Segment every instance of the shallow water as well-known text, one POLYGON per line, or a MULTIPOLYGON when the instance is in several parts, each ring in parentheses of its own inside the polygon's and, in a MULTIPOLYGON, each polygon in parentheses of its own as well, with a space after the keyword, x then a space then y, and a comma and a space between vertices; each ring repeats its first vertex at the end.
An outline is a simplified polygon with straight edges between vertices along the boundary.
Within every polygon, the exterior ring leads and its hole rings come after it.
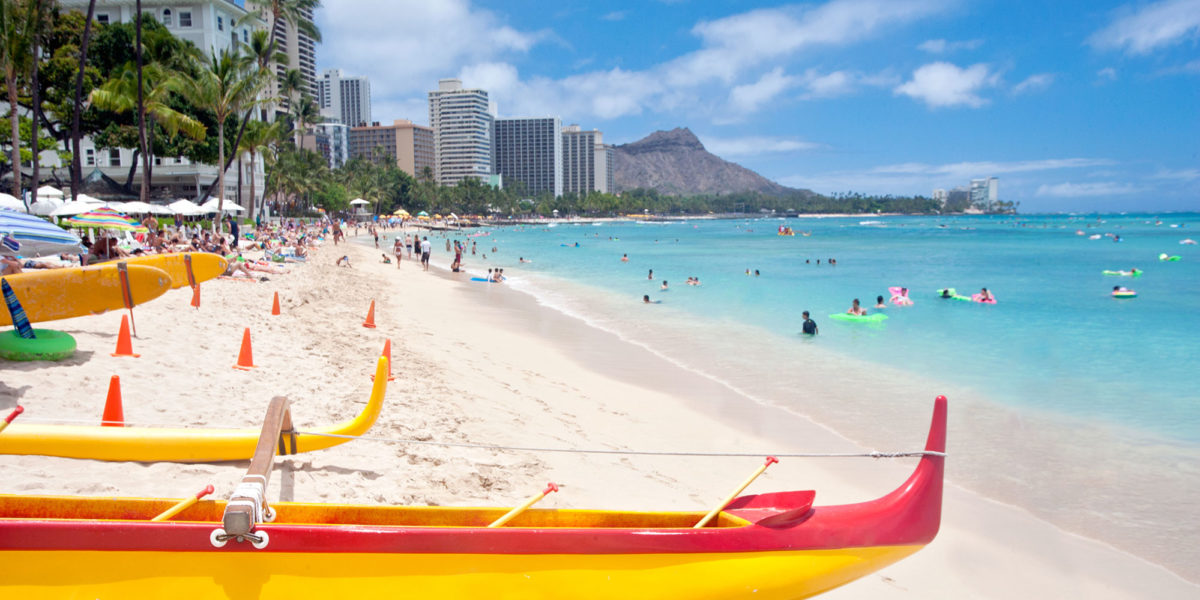
POLYGON ((1178 242, 1199 235, 1200 214, 1004 217, 905 217, 724 220, 510 227, 472 238, 477 253, 465 255, 469 271, 503 266, 511 287, 531 293, 539 302, 638 344, 702 377, 721 382, 754 401, 811 417, 847 435, 884 449, 903 433, 923 430, 924 406, 940 392, 953 398, 951 479, 997 499, 1019 505, 1067 529, 1105 540, 1200 581, 1200 525, 1193 516, 1200 507, 1200 368, 1200 249, 1178 242), (889 297, 888 286, 907 286, 915 305, 882 309, 890 317, 880 326, 830 320, 856 297, 874 313, 875 296, 889 297), (938 299, 934 290, 948 285, 967 295, 987 286, 999 300, 995 306, 938 299), (810 310, 821 328, 815 339, 800 335, 801 310, 810 310), (1138 298, 1118 301, 1109 295, 1115 284, 1136 289, 1138 298), (1143 269, 1140 278, 1104 276, 1101 270, 1143 269), (779 225, 792 226, 797 236, 776 236, 779 225), (1182 256, 1180 262, 1159 262, 1161 252, 1182 256), (702 286, 686 286, 688 276, 699 277, 702 286))

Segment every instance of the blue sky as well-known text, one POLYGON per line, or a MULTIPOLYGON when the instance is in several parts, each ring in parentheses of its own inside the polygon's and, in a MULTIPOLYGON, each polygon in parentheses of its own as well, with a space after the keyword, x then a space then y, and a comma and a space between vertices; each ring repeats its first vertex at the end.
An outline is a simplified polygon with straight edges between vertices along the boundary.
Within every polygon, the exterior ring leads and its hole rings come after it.
POLYGON ((825 193, 844 191, 929 195, 934 187, 951 188, 975 177, 999 176, 1001 198, 1020 202, 1023 212, 1093 210, 1200 210, 1200 0, 1167 0, 1131 2, 958 0, 831 0, 787 4, 728 0, 618 1, 324 0, 315 17, 325 39, 318 49, 318 66, 371 77, 374 121, 404 118, 427 124, 426 94, 444 77, 460 77, 466 86, 487 89, 500 117, 551 116, 604 132, 607 143, 628 143, 659 129, 689 126, 711 151, 784 184, 825 193))

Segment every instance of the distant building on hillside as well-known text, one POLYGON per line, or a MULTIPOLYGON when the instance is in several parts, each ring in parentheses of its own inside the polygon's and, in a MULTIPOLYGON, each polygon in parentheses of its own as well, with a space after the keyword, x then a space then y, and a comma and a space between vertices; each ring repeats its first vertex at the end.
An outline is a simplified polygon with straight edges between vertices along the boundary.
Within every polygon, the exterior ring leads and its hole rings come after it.
POLYGON ((557 197, 563 194, 563 139, 561 133, 561 120, 557 117, 523 118, 497 119, 494 123, 493 172, 502 176, 510 187, 516 180, 523 183, 527 194, 535 196, 548 192, 557 197))
POLYGON ((998 200, 998 179, 994 177, 975 179, 970 180, 970 200, 973 205, 984 210, 990 210, 998 200))
POLYGON ((454 185, 466 177, 475 178, 487 181, 492 174, 493 164, 492 150, 493 118, 489 110, 488 92, 480 89, 463 89, 461 79, 441 79, 439 83, 439 89, 428 93, 430 124, 434 134, 435 164, 435 177, 441 185, 454 185))
POLYGON ((612 148, 603 143, 603 133, 597 130, 583 131, 578 125, 572 124, 562 129, 563 159, 563 192, 585 195, 591 192, 611 193, 613 189, 612 160, 612 148))
POLYGON ((377 121, 368 126, 358 126, 350 129, 350 145, 349 153, 351 158, 377 159, 376 152, 381 153, 395 163, 397 167, 415 177, 419 177, 424 169, 434 170, 434 134, 431 128, 417 125, 406 119, 397 119, 390 125, 380 125, 377 121))
POLYGON ((941 188, 933 189, 932 196, 932 200, 939 202, 943 206, 945 205, 948 197, 947 191, 941 188))
POLYGON ((370 80, 364 76, 343 76, 341 69, 327 69, 319 83, 317 100, 323 117, 335 120, 350 127, 362 126, 372 122, 370 90, 370 80))

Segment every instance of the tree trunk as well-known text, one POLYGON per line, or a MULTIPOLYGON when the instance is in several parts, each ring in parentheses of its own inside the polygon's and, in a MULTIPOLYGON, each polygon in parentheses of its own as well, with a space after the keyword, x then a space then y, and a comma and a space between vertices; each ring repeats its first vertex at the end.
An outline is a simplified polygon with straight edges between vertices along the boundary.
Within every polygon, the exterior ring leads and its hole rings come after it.
MULTIPOLYGON (((235 147, 239 146, 245 130, 252 113, 253 108, 247 110, 241 122, 235 141, 235 147)), ((202 203, 211 195, 213 187, 216 183, 214 180, 214 183, 209 185, 197 201, 198 204, 202 203)), ((232 162, 234 156, 230 156, 228 163, 222 160, 224 169, 227 170, 232 162)))
POLYGON ((40 182, 39 130, 40 114, 39 65, 40 36, 42 23, 42 0, 34 0, 32 8, 35 12, 33 28, 30 33, 31 43, 31 98, 32 102, 31 123, 32 179, 32 187, 36 190, 40 182))
POLYGON ((127 190, 132 191, 132 182, 136 171, 137 163, 140 157, 140 149, 134 148, 131 164, 124 186, 127 190))
POLYGON ((256 176, 255 167, 255 153, 251 151, 249 160, 250 170, 250 192, 248 214, 248 218, 253 222, 255 218, 255 212, 257 207, 257 203, 255 195, 256 188, 255 183, 256 176))
POLYGON ((90 41, 91 26, 94 15, 96 0, 90 0, 80 48, 79 67, 76 77, 75 84, 74 107, 72 121, 71 139, 72 143, 71 188, 72 199, 76 199, 81 186, 82 174, 81 143, 80 145, 81 131, 82 91, 88 45, 90 41))
MULTIPOLYGON (((218 209, 216 217, 216 230, 218 234, 223 233, 223 223, 221 220, 223 213, 225 168, 221 168, 218 174, 218 209)), ((224 125, 224 119, 218 118, 219 154, 219 165, 225 165, 225 142, 223 133, 224 125)))
POLYGON ((141 0, 135 0, 135 30, 136 34, 135 53, 137 77, 137 107, 139 144, 141 151, 141 158, 143 163, 142 182, 140 193, 140 201, 148 202, 150 181, 149 176, 149 152, 147 145, 143 89, 143 65, 142 42, 142 15, 141 0))
POLYGON ((235 149, 237 153, 237 164, 238 172, 236 186, 237 184, 237 204, 242 205, 243 168, 241 155, 242 154, 235 149))
MULTIPOLYGON (((8 92, 8 100, 10 108, 11 134, 12 145, 11 150, 11 164, 13 169, 12 182, 12 196, 23 200, 21 189, 19 119, 17 111, 18 105, 16 82, 15 65, 9 64, 5 70, 5 81, 8 92)), ((36 190, 32 200, 36 202, 36 190)))

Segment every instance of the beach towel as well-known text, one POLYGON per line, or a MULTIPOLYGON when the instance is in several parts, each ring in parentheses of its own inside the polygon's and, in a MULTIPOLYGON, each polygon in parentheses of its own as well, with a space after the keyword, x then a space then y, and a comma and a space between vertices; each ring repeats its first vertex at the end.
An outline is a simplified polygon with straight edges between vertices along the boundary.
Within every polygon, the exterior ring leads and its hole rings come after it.
POLYGON ((13 323, 19 336, 26 339, 35 339, 36 337, 25 313, 16 296, 14 291, 6 279, 0 279, 0 286, 13 323))

